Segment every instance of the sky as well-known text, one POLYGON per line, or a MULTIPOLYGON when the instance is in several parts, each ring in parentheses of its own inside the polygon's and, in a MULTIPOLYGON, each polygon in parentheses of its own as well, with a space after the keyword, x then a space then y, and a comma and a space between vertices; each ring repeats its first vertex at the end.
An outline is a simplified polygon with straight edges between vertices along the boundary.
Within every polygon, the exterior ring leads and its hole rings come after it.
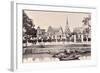
POLYGON ((64 29, 62 30, 65 30, 66 22, 68 19, 68 25, 70 30, 73 31, 74 28, 78 27, 82 27, 83 24, 82 21, 84 18, 84 17, 88 17, 90 14, 91 13, 86 13, 72 12, 63 12, 59 11, 61 12, 47 11, 42 11, 28 10, 24 10, 26 14, 27 14, 30 19, 32 19, 33 23, 35 26, 36 29, 38 26, 42 29, 45 29, 47 32, 48 27, 51 26, 54 28, 59 28, 60 26, 64 29))

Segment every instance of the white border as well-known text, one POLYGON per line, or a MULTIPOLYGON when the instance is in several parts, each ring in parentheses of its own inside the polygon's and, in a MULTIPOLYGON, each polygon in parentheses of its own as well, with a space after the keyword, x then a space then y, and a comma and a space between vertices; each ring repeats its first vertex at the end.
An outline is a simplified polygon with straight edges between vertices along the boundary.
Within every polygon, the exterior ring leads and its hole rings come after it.
POLYGON ((95 44, 96 44, 95 42, 95 38, 94 33, 95 35, 95 30, 94 30, 96 23, 97 25, 96 20, 96 9, 93 7, 79 7, 69 6, 65 6, 49 5, 42 5, 38 4, 26 3, 22 3, 14 2, 14 20, 13 31, 14 29, 13 38, 14 36, 13 40, 14 44, 13 43, 13 47, 14 45, 13 50, 14 48, 13 52, 13 56, 14 54, 13 59, 14 59, 13 61, 13 65, 12 69, 15 70, 21 71, 24 70, 22 71, 26 70, 24 71, 29 70, 39 70, 52 69, 61 68, 74 67, 87 66, 91 66, 96 65, 96 59, 97 61, 96 57, 97 57, 96 53, 95 44), (92 25, 91 23, 92 27, 92 41, 91 45, 92 44, 91 48, 92 52, 91 53, 92 57, 91 60, 84 60, 74 61, 54 62, 38 63, 34 63, 28 64, 22 63, 22 11, 23 9, 38 10, 44 10, 59 11, 64 11, 79 12, 87 12, 91 13, 91 19, 92 19, 91 21, 92 25))

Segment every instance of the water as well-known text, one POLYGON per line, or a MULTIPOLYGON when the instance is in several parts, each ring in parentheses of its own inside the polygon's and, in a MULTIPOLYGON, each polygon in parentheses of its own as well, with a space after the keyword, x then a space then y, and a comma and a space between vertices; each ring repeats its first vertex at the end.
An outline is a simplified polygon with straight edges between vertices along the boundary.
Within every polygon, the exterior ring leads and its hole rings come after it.
MULTIPOLYGON (((34 47, 34 45, 27 48, 28 49, 32 49, 32 53, 30 54, 31 53, 27 54, 24 54, 23 57, 23 63, 27 63, 40 62, 47 62, 51 61, 49 62, 54 61, 60 61, 60 59, 56 57, 52 57, 53 55, 59 53, 60 52, 64 52, 65 49, 69 54, 72 50, 74 53, 75 54, 76 54, 75 50, 76 51, 80 52, 77 54, 80 55, 79 58, 79 60, 90 60, 91 58, 91 45, 89 44, 88 46, 83 44, 78 43, 80 44, 70 44, 70 43, 66 45, 64 43, 63 46, 60 42, 58 46, 58 44, 56 45, 52 44, 51 46, 50 43, 48 43, 44 46, 46 47, 42 47, 42 48, 38 46, 40 45, 35 45, 34 47)), ((73 54, 72 52, 71 56, 73 54)))
MULTIPOLYGON (((52 58, 48 57, 40 58, 36 58, 28 57, 30 58, 25 58, 23 59, 23 63, 27 63, 40 62, 48 62, 51 61, 49 62, 56 61, 61 61, 57 58, 52 58)), ((84 57, 79 57, 80 60, 90 60, 92 58, 89 56, 82 56, 84 57)))
MULTIPOLYGON (((23 63, 27 63, 40 62, 49 62, 56 61, 60 61, 59 58, 55 58, 51 56, 53 55, 47 54, 36 54, 34 55, 30 55, 26 57, 23 58, 23 63)), ((79 60, 90 60, 91 58, 91 56, 89 55, 85 56, 81 56, 80 55, 79 60)), ((76 60, 77 60, 77 59, 76 58, 76 60)))

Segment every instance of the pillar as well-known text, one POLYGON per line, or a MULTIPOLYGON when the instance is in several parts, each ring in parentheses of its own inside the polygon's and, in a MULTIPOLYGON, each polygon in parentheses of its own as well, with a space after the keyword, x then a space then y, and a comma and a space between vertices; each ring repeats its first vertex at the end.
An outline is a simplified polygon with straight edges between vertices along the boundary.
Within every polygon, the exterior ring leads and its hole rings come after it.
POLYGON ((81 34, 81 42, 83 42, 83 34, 81 34))
POLYGON ((76 42, 76 35, 74 35, 74 42, 76 42))

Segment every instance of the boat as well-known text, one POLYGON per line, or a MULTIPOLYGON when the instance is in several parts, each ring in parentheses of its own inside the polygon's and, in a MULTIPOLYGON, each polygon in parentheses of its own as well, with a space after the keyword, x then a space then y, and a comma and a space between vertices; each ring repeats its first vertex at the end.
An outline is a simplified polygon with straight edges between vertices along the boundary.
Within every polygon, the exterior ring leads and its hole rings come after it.
POLYGON ((64 57, 60 57, 59 60, 62 61, 74 60, 79 60, 79 56, 75 56, 71 55, 70 56, 64 57))

